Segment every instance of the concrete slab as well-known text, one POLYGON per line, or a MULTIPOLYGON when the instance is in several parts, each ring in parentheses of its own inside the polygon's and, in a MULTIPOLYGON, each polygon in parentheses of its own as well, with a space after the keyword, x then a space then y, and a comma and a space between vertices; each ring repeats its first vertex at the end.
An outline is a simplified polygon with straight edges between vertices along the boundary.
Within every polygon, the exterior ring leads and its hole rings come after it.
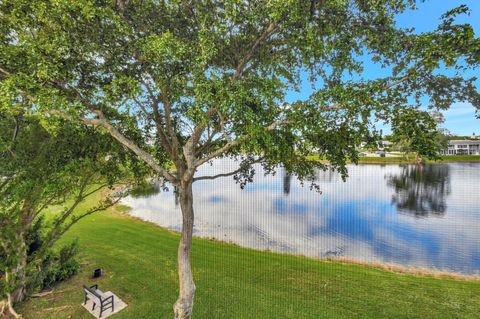
POLYGON ((100 313, 100 308, 98 304, 96 305, 95 310, 92 311, 93 303, 93 301, 89 300, 88 300, 86 304, 81 303, 83 307, 91 314, 96 318, 101 318, 103 319, 108 317, 119 312, 128 306, 127 305, 127 304, 110 291, 108 291, 104 293, 107 297, 111 295, 115 296, 114 297, 114 309, 113 313, 111 308, 107 310, 102 313, 102 317, 99 317, 100 313))

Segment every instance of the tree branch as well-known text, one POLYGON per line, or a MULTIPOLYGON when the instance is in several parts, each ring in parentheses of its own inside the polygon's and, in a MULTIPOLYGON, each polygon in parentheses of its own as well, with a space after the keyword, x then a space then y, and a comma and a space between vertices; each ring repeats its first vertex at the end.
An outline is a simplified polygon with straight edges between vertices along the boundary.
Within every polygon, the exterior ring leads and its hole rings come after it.
MULTIPOLYGON (((193 179, 193 183, 194 182, 202 180, 212 180, 223 177, 228 177, 236 174, 246 169, 246 167, 239 167, 239 168, 233 171, 228 173, 224 173, 208 176, 201 176, 193 179)), ((264 158, 265 157, 260 157, 260 158, 255 160, 255 161, 250 162, 247 168, 256 163, 257 163, 261 162, 264 158)))
POLYGON ((213 132, 209 132, 209 134, 206 140, 201 144, 199 146, 195 153, 195 155, 196 157, 201 156, 202 153, 207 149, 217 142, 218 142, 218 139, 214 141, 213 139, 218 132, 216 131, 211 131, 213 132))
POLYGON ((201 176, 193 179, 193 183, 194 182, 202 180, 213 180, 218 178, 231 176, 236 174, 242 171, 242 169, 240 168, 236 170, 228 173, 224 173, 211 176, 201 176))
POLYGON ((263 34, 257 39, 250 49, 246 54, 241 60, 238 65, 232 79, 239 79, 243 73, 244 70, 248 62, 251 60, 255 53, 258 48, 267 41, 270 36, 278 29, 278 25, 274 22, 270 22, 263 34))
POLYGON ((105 202, 105 204, 93 208, 80 215, 76 216, 73 216, 72 219, 69 224, 66 225, 61 231, 58 236, 59 237, 61 236, 67 231, 79 220, 83 218, 96 212, 102 211, 118 203, 121 199, 121 197, 119 197, 113 201, 109 202, 105 202))
POLYGON ((148 112, 143 104, 134 96, 132 99, 133 99, 133 100, 140 108, 143 112, 147 118, 151 116, 151 113, 148 112))
MULTIPOLYGON (((207 125, 205 124, 198 124, 193 130, 192 134, 185 144, 183 150, 185 159, 187 163, 190 173, 193 173, 196 167, 195 163, 196 159, 195 147, 199 141, 207 125)), ((208 120, 210 120, 213 115, 218 111, 214 108, 209 108, 206 113, 208 120)))
POLYGON ((123 145, 132 151, 140 158, 144 161, 153 169, 164 177, 169 181, 175 184, 177 181, 176 177, 159 165, 151 154, 147 152, 142 149, 135 143, 126 137, 116 128, 109 123, 106 119, 103 114, 100 110, 94 110, 93 112, 97 114, 98 118, 89 119, 87 118, 81 118, 82 121, 87 124, 99 125, 105 128, 109 133, 113 137, 123 145))
MULTIPOLYGON (((132 151, 143 160, 152 168, 172 183, 176 183, 176 178, 158 164, 151 154, 150 154, 139 147, 132 141, 127 138, 122 134, 113 126, 107 121, 102 111, 96 107, 96 106, 89 102, 77 88, 70 88, 65 82, 52 82, 54 85, 63 90, 72 89, 77 97, 89 110, 97 115, 97 118, 80 118, 80 120, 87 124, 99 125, 105 128, 110 134, 113 137, 123 145, 132 151)), ((62 114, 60 111, 55 113, 62 114)))
POLYGON ((387 90, 392 87, 397 85, 409 79, 409 76, 404 76, 404 77, 390 84, 385 86, 383 89, 383 91, 387 90))
POLYGON ((168 93, 168 85, 162 89, 161 96, 161 100, 164 108, 165 114, 165 121, 166 133, 168 133, 169 140, 171 141, 171 150, 172 158, 175 164, 178 165, 180 164, 179 158, 180 152, 180 143, 174 130, 172 126, 172 120, 171 115, 172 111, 172 107, 168 93))
MULTIPOLYGON (((233 140, 227 143, 222 147, 210 153, 204 157, 195 161, 195 167, 199 167, 200 166, 206 162, 224 153, 233 147, 239 144, 241 139, 240 138, 236 140, 233 140)), ((246 138, 247 136, 243 137, 246 138)))
POLYGON ((151 100, 151 106, 153 113, 154 119, 156 126, 158 136, 162 145, 170 156, 173 158, 174 153, 173 151, 172 144, 168 138, 165 131, 163 127, 163 122, 162 117, 160 111, 158 107, 160 100, 159 98, 144 80, 140 77, 139 81, 143 84, 151 100))
MULTIPOLYGON (((405 81, 409 79, 409 76, 405 76, 390 84, 384 86, 380 91, 381 92, 385 91, 405 81)), ((337 104, 335 104, 321 108, 321 111, 334 111, 340 109, 341 106, 338 102, 337 104)), ((372 94, 373 96, 373 91, 372 94)))
POLYGON ((55 225, 48 235, 46 240, 48 244, 43 246, 49 247, 79 220, 84 217, 93 213, 104 210, 116 204, 123 196, 119 196, 114 202, 110 200, 111 196, 108 196, 108 199, 104 200, 103 203, 98 206, 92 208, 88 210, 84 213, 77 216, 72 215, 77 207, 82 202, 88 197, 100 190, 108 186, 108 184, 104 184, 84 194, 85 187, 92 182, 88 179, 86 179, 83 186, 76 197, 74 202, 67 211, 65 211, 59 220, 55 224, 55 225), (72 216, 71 220, 67 222, 68 217, 72 216))
MULTIPOLYGON (((160 174, 169 181, 175 184, 177 181, 176 177, 158 164, 152 155, 142 149, 132 141, 126 137, 116 128, 107 121, 102 111, 98 109, 86 99, 83 96, 78 90, 74 88, 77 96, 86 107, 90 109, 90 111, 96 114, 98 118, 80 118, 80 120, 86 124, 102 126, 106 129, 108 133, 123 145, 135 153, 140 158, 148 164, 155 171, 160 174)), ((58 111, 50 111, 51 114, 57 114, 65 118, 71 118, 67 115, 58 111)), ((61 89, 66 89, 66 87, 60 85, 61 89)), ((55 84, 59 86, 59 83, 55 84)))
POLYGON ((64 210, 61 216, 55 223, 51 233, 49 237, 54 237, 56 235, 57 231, 69 216, 73 213, 76 208, 88 195, 86 196, 85 197, 84 192, 92 177, 94 173, 89 173, 85 176, 84 176, 83 180, 80 184, 80 187, 77 195, 76 195, 74 200, 71 206, 66 210, 64 210))
MULTIPOLYGON (((248 134, 245 135, 235 140, 232 140, 228 142, 222 147, 210 153, 204 157, 195 161, 195 167, 199 167, 200 166, 206 162, 224 153, 229 150, 235 146, 239 145, 241 142, 249 138, 251 136, 248 134)), ((290 120, 277 120, 266 127, 265 131, 271 131, 278 127, 279 126, 286 124, 291 124, 294 122, 290 120)))

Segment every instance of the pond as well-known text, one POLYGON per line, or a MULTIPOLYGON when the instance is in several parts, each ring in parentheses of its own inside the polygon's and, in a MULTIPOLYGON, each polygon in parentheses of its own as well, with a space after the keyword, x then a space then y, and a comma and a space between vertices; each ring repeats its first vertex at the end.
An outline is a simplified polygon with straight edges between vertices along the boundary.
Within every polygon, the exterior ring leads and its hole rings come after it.
MULTIPOLYGON (((480 274, 480 163, 450 163, 418 166, 412 165, 349 165, 349 176, 345 183, 337 173, 319 171, 315 178, 321 189, 321 193, 314 191, 280 169, 275 176, 265 176, 259 166, 253 181, 242 190, 231 177, 195 182, 194 187, 195 220, 194 231, 195 236, 214 238, 236 243, 242 246, 316 257, 345 257, 367 262, 393 263, 402 265, 469 274, 480 274)), ((173 191, 125 198, 124 203, 132 207, 131 214, 174 230, 180 230, 181 212, 173 191)), ((227 159, 221 159, 200 169, 197 175, 216 174, 231 171, 236 167, 236 163, 227 159)))

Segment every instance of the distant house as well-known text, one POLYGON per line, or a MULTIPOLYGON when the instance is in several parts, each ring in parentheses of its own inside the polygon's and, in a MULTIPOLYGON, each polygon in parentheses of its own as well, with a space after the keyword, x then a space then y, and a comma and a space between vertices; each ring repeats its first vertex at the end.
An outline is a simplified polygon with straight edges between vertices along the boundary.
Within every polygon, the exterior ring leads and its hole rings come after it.
MULTIPOLYGON (((383 140, 376 143, 377 147, 375 148, 378 150, 384 150, 389 147, 393 145, 393 143, 389 141, 385 140, 383 140)), ((366 147, 368 143, 364 141, 365 142, 361 142, 360 145, 356 148, 358 148, 362 149, 366 147)))
POLYGON ((450 140, 448 143, 448 148, 440 150, 440 154, 445 155, 480 155, 480 140, 476 139, 477 140, 450 140))
POLYGON ((378 144, 379 148, 379 150, 384 150, 388 148, 393 146, 393 143, 389 141, 385 140, 382 141, 378 144))

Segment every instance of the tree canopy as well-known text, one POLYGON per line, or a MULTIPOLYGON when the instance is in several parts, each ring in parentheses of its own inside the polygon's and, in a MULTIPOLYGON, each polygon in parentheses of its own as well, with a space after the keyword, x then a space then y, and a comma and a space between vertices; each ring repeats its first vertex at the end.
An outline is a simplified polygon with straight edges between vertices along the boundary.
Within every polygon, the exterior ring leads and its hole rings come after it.
POLYGON ((396 15, 415 6, 415 1, 384 0, 380 1, 214 1, 196 2, 174 1, 165 2, 149 1, 83 1, 2 1, 1 26, 2 30, 1 71, 2 106, 10 109, 19 103, 35 105, 35 110, 46 113, 56 110, 102 125, 104 120, 126 139, 132 140, 149 154, 141 154, 160 165, 155 169, 173 181, 173 176, 165 173, 166 161, 178 166, 184 158, 182 147, 192 143, 197 166, 221 154, 261 154, 272 165, 281 163, 297 173, 310 173, 304 157, 315 149, 341 167, 346 155, 356 159, 355 142, 375 132, 375 120, 380 119, 389 122, 393 117, 402 115, 401 109, 419 107, 426 95, 432 108, 446 108, 456 100, 468 101, 477 107, 480 103, 474 79, 463 79, 464 70, 476 67, 479 59, 479 41, 470 25, 455 25, 455 16, 469 11, 463 6, 448 11, 435 31, 418 34, 395 26, 396 15), (317 89, 306 99, 287 103, 285 93, 300 86, 302 72, 307 72, 317 89), (362 59, 365 55, 390 70, 385 77, 371 80, 361 77, 363 70, 362 59), (451 67, 450 76, 438 71, 440 66, 451 67), (349 74, 360 74, 358 82, 349 74), (156 145, 145 145, 145 141, 154 141, 156 145))
POLYGON ((219 156, 236 156, 241 160, 240 169, 232 173, 242 185, 252 179, 252 162, 261 162, 268 173, 281 165, 304 181, 317 168, 326 168, 325 164, 310 159, 309 154, 318 153, 329 161, 329 166, 346 175, 346 159, 358 159, 356 145, 365 140, 379 140, 378 123, 400 124, 427 101, 431 109, 447 109, 454 101, 467 101, 479 109, 480 99, 474 78, 465 78, 466 71, 478 69, 480 57, 480 42, 471 25, 455 23, 456 16, 469 13, 466 5, 453 8, 442 16, 439 25, 433 31, 418 33, 411 29, 397 27, 397 15, 416 8, 416 0, 297 0, 239 1, 77 0, 3 0, 0 5, 0 107, 7 110, 24 109, 44 117, 44 125, 51 126, 52 117, 75 119, 104 129, 120 143, 141 158, 156 174, 180 188, 183 228, 179 252, 180 296, 175 308, 177 318, 190 318, 194 288, 189 261, 193 215, 191 185, 194 180, 216 178, 228 175, 194 176, 198 167, 219 156), (300 88, 304 80, 311 83, 314 91, 309 97, 296 100, 287 99, 287 93, 300 88), (365 58, 384 68, 385 76, 371 79, 365 75, 365 58))

